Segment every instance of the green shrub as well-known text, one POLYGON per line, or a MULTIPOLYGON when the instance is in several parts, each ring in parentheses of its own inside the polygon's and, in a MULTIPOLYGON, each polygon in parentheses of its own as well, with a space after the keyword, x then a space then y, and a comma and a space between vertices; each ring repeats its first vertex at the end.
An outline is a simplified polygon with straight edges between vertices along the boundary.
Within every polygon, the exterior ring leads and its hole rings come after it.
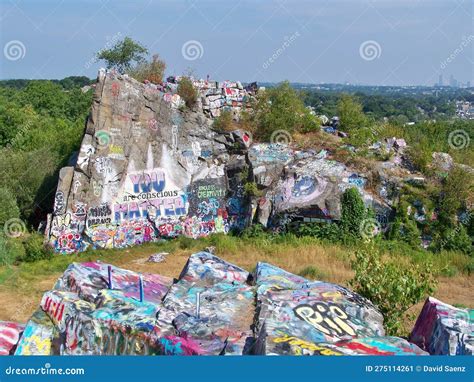
POLYGON ((267 140, 272 139, 272 133, 277 133, 273 139, 277 141, 286 142, 291 141, 291 134, 295 132, 310 132, 319 130, 319 121, 317 117, 313 116, 305 106, 300 94, 292 87, 287 80, 274 87, 266 89, 263 93, 259 91, 257 101, 254 106, 254 111, 252 117, 252 121, 256 128, 253 132, 255 138, 263 139, 267 140))
POLYGON ((257 184, 254 182, 248 182, 244 184, 244 189, 245 195, 250 196, 258 196, 262 193, 261 192, 258 188, 257 184))
POLYGON ((189 77, 182 77, 179 82, 177 90, 178 95, 183 99, 185 103, 188 108, 192 108, 197 101, 198 97, 198 92, 194 85, 189 77))
POLYGON ((337 224, 329 223, 302 223, 297 229, 298 236, 313 236, 321 240, 326 240, 332 242, 338 242, 342 237, 343 233, 340 228, 337 224))
POLYGON ((420 236, 420 232, 417 226, 416 222, 408 218, 402 219, 397 217, 396 219, 390 228, 389 237, 392 240, 399 240, 407 243, 414 248, 419 247, 421 243, 420 236))
POLYGON ((352 134, 352 133, 356 134, 358 129, 363 129, 368 125, 368 120, 362 110, 362 106, 360 102, 353 96, 347 94, 343 94, 340 99, 337 107, 342 129, 352 134))
POLYGON ((247 227, 242 231, 241 236, 244 238, 258 238, 265 237, 269 234, 266 231, 264 226, 260 224, 254 224, 248 227, 247 227))
POLYGON ((463 225, 458 225, 455 229, 451 229, 446 231, 444 236, 441 240, 440 247, 439 249, 443 249, 448 250, 457 251, 472 255, 473 251, 472 240, 470 236, 468 235, 467 230, 463 225))
POLYGON ((0 233, 0 266, 10 266, 21 259, 25 256, 25 249, 20 240, 6 237, 3 233, 0 233))
POLYGON ((53 255, 44 247, 44 237, 38 234, 31 234, 24 242, 25 254, 21 260, 28 262, 32 262, 49 258, 53 255))
POLYGON ((432 269, 432 265, 428 263, 421 265, 411 263, 407 265, 393 260, 384 260, 379 252, 373 247, 367 250, 360 250, 356 252, 352 264, 355 275, 350 282, 356 292, 367 298, 378 307, 384 316, 386 330, 389 335, 401 335, 401 326, 403 317, 409 308, 434 292, 436 284, 432 269))
POLYGON ((363 200, 359 192, 356 188, 348 188, 343 194, 341 198, 341 223, 342 227, 346 232, 355 236, 360 236, 360 232, 363 222, 368 216, 363 200))
POLYGON ((234 127, 232 114, 229 110, 225 110, 221 112, 221 114, 214 120, 213 124, 213 128, 217 130, 225 131, 229 131, 233 130, 234 127))
POLYGON ((3 227, 6 221, 13 218, 19 219, 20 215, 20 211, 17 204, 16 198, 13 193, 4 187, 0 187, 0 229, 3 230, 3 227))
POLYGON ((140 82, 148 81, 154 84, 161 84, 163 81, 164 72, 166 68, 166 63, 158 57, 160 55, 154 55, 151 61, 145 61, 138 64, 135 68, 131 69, 127 72, 133 78, 140 82))

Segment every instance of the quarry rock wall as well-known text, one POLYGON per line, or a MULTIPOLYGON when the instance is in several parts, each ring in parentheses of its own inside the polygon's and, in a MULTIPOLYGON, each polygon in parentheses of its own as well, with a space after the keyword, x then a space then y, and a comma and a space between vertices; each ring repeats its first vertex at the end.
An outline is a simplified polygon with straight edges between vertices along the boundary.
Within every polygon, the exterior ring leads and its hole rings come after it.
POLYGON ((271 143, 253 143, 250 133, 239 130, 230 132, 216 131, 212 128, 213 119, 226 109, 236 118, 249 106, 254 94, 237 82, 193 81, 199 95, 193 110, 184 106, 184 102, 176 92, 178 86, 175 78, 161 86, 140 83, 128 77, 101 70, 96 84, 92 107, 75 165, 61 169, 52 212, 49 216, 46 230, 47 242, 59 253, 72 253, 82 251, 88 248, 120 248, 180 235, 184 235, 195 238, 213 233, 226 233, 233 229, 240 230, 255 222, 277 229, 295 219, 302 221, 332 221, 340 218, 340 194, 349 187, 356 187, 368 205, 374 207, 380 221, 385 222, 391 211, 390 207, 382 198, 367 191, 365 177, 341 164, 313 151, 297 151, 286 145, 271 143), (252 181, 259 189, 259 197, 245 193, 245 185, 252 181))

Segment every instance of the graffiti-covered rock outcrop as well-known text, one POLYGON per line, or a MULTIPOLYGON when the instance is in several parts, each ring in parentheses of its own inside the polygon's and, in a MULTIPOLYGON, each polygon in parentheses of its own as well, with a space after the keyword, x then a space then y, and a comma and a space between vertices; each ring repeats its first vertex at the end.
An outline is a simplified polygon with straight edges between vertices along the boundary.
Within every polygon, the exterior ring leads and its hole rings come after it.
POLYGON ((198 102, 192 110, 183 106, 183 101, 177 93, 179 78, 172 78, 163 85, 144 84, 112 72, 100 71, 91 110, 80 149, 73 166, 63 168, 60 172, 53 210, 49 216, 46 231, 47 241, 57 252, 70 253, 81 251, 87 248, 119 248, 183 234, 194 238, 214 233, 225 233, 233 229, 241 229, 256 221, 269 227, 278 228, 293 220, 305 221, 336 220, 340 217, 340 194, 349 187, 358 187, 368 206, 373 206, 380 221, 385 222, 392 208, 383 199, 366 191, 366 177, 333 160, 327 160, 325 154, 311 151, 297 151, 286 145, 265 143, 253 144, 250 135, 244 131, 218 132, 212 128, 212 118, 229 109, 236 120, 244 109, 250 107, 255 90, 252 86, 246 89, 238 82, 227 82, 194 81, 199 93, 198 102), (257 186, 259 198, 245 191, 245 185, 251 182, 257 186))
POLYGON ((323 282, 313 282, 265 263, 259 263, 252 274, 207 252, 198 252, 191 257, 176 281, 157 275, 136 273, 98 262, 72 263, 51 291, 45 292, 38 309, 29 320, 18 344, 9 344, 7 348, 9 352, 17 345, 15 355, 80 355, 316 355, 423 355, 427 353, 405 339, 385 336, 382 315, 371 302, 343 287, 323 282))
POLYGON ((217 115, 222 107, 228 107, 239 113, 248 94, 238 83, 196 83, 202 95, 195 111, 182 111, 183 101, 176 92, 177 85, 174 80, 163 87, 140 83, 127 77, 101 71, 97 82, 93 104, 75 166, 62 168, 56 193, 53 213, 50 217, 47 231, 49 243, 59 252, 68 253, 80 251, 89 246, 100 248, 122 247, 155 240, 159 237, 172 237, 180 234, 196 237, 213 232, 228 232, 232 227, 246 225, 246 215, 239 172, 243 169, 233 166, 230 175, 227 163, 238 163, 238 155, 230 153, 229 148, 235 148, 236 141, 242 138, 240 133, 218 134, 210 129, 211 123, 210 114, 217 115))
POLYGON ((410 336, 411 341, 427 351, 431 354, 438 355, 474 355, 474 310, 460 309, 444 303, 434 298, 430 297, 426 301, 413 330, 410 336))

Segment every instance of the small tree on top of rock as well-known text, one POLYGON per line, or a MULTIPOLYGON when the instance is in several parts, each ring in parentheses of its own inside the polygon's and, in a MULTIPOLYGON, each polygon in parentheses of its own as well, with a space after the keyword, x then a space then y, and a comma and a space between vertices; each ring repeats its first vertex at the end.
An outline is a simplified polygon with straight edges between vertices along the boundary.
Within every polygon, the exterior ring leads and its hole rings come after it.
POLYGON ((144 46, 129 37, 125 37, 122 41, 117 42, 112 48, 99 51, 97 54, 97 59, 105 61, 108 69, 115 69, 122 74, 130 70, 135 66, 143 62, 148 51, 144 46))

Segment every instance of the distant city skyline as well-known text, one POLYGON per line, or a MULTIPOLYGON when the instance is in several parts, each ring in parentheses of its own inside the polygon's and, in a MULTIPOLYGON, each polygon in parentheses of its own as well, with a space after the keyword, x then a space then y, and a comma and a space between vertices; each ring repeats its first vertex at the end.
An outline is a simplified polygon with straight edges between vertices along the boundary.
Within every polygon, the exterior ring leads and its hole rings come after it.
POLYGON ((130 1, 95 0, 67 1, 60 0, 24 1, 11 0, 0 4, 0 30, 2 54, 0 72, 0 79, 25 78, 62 78, 73 75, 83 75, 93 78, 103 63, 95 62, 94 53, 109 47, 127 35, 145 45, 151 54, 158 53, 167 63, 167 74, 176 75, 190 69, 199 77, 210 75, 212 79, 269 82, 290 81, 304 83, 346 83, 364 85, 423 86, 444 85, 456 87, 474 83, 474 36, 472 28, 472 5, 470 0, 412 0, 246 1, 225 2, 180 0, 142 0, 130 1))
POLYGON ((441 73, 438 78, 438 82, 433 85, 438 86, 447 86, 457 88, 470 88, 471 86, 471 81, 468 80, 468 81, 464 83, 460 81, 459 81, 451 74, 448 81, 445 81, 443 76, 441 73))

